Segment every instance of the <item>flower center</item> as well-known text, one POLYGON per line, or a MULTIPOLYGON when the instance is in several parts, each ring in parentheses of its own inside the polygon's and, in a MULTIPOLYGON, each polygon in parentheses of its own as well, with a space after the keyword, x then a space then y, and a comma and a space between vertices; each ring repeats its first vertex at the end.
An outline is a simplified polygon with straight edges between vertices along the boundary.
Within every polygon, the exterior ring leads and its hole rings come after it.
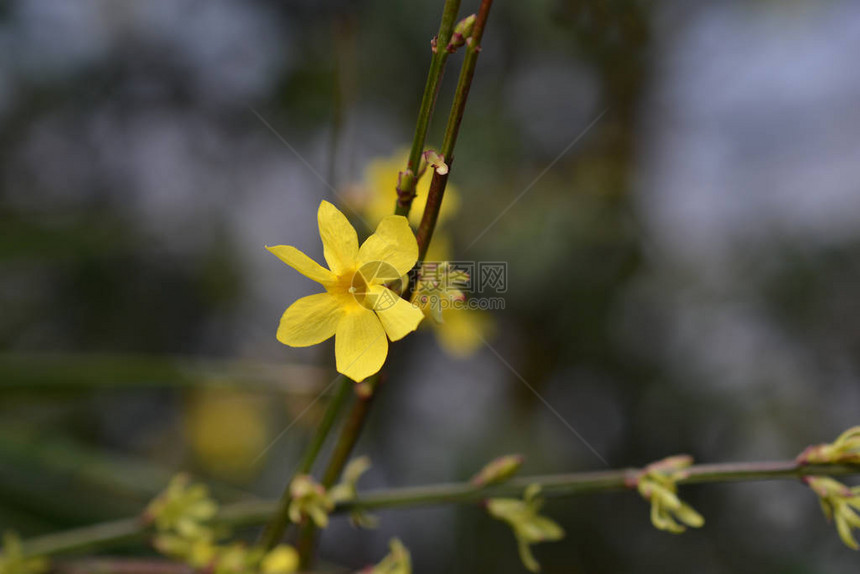
POLYGON ((393 306, 403 286, 401 278, 396 269, 388 263, 381 261, 372 261, 364 264, 353 274, 348 292, 353 296, 358 303, 368 309, 376 311, 383 311, 393 306), (384 285, 389 289, 373 289, 371 287, 384 285))

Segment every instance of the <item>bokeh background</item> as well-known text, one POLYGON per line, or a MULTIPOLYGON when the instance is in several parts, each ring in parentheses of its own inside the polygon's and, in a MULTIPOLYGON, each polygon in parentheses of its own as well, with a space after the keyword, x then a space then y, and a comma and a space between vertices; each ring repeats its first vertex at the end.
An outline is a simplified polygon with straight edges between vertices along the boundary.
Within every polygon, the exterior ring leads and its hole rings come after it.
MULTIPOLYGON (((369 489, 465 479, 497 454, 523 452, 528 473, 604 469, 604 465, 519 379, 527 380, 612 467, 633 466, 683 451, 708 462, 788 458, 858 422, 860 349, 860 161, 860 5, 850 0, 777 1, 496 0, 457 150, 452 178, 461 206, 446 224, 454 259, 509 263, 505 309, 491 313, 492 335, 468 357, 451 357, 427 331, 396 345, 390 377, 357 450, 375 463, 361 485, 369 489)), ((391 157, 409 143, 442 1, 10 0, 0 4, 0 524, 28 536, 134 513, 180 469, 209 482, 219 500, 278 495, 321 411, 322 400, 297 419, 332 377, 332 346, 290 350, 274 340, 277 321, 287 305, 316 287, 262 249, 265 244, 293 244, 321 260, 314 214, 321 198, 336 202, 367 182, 365 167, 374 159, 391 157)), ((629 492, 552 501, 546 511, 567 529, 567 539, 535 549, 546 572, 856 573, 859 562, 824 521, 814 497, 797 483, 690 486, 682 494, 707 517, 706 527, 677 537, 652 529, 646 504, 629 492)), ((476 507, 383 511, 378 531, 356 531, 341 517, 323 535, 324 560, 353 570, 379 560, 395 534, 411 549, 417 572, 522 572, 511 532, 476 507)), ((429 143, 438 144, 462 54, 451 57, 429 143)))

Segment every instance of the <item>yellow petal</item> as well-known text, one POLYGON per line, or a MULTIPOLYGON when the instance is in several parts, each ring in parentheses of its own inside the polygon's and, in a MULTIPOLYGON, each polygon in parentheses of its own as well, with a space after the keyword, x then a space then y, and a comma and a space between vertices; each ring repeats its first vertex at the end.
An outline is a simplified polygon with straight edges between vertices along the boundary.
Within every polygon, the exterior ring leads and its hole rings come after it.
POLYGON ((336 365, 336 370, 357 382, 359 382, 376 373, 380 370, 386 358, 388 349, 388 341, 383 327, 375 313, 357 304, 350 312, 344 315, 337 327, 335 343, 336 365))
POLYGON ((333 205, 326 201, 322 201, 318 211, 318 221, 320 234, 324 249, 324 256, 332 272, 337 275, 354 268, 358 251, 358 242, 357 233, 344 215, 333 205))
POLYGON ((299 559, 298 552, 291 546, 283 544, 276 547, 264 557, 260 565, 260 569, 263 574, 288 574, 297 571, 299 566, 299 559))
POLYGON ((279 245, 266 248, 285 263, 289 265, 303 275, 315 281, 324 285, 329 285, 335 281, 335 277, 333 273, 320 265, 315 261, 293 246, 279 245))
POLYGON ((344 313, 343 307, 337 298, 327 293, 322 293, 301 298, 295 302, 286 310, 281 319, 276 338, 282 343, 294 347, 303 347, 317 344, 333 336, 344 313))
POLYGON ((418 248, 415 236, 406 218, 401 216, 392 215, 384 218, 379 224, 374 234, 367 239, 359 250, 358 259, 360 265, 375 261, 382 261, 394 267, 401 276, 407 274, 416 263, 418 255, 418 248))
POLYGON ((369 292, 370 296, 367 300, 372 302, 372 306, 389 338, 393 341, 397 341, 416 329, 424 317, 424 313, 417 307, 408 302, 386 287, 376 285, 370 287, 369 292))

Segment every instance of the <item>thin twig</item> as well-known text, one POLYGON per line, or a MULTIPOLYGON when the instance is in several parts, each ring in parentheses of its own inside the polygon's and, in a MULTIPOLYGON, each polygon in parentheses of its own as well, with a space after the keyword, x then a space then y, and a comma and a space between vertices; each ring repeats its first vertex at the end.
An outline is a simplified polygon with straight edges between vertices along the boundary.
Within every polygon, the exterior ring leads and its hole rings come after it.
POLYGON ((51 565, 49 572, 53 574, 194 574, 195 569, 187 564, 161 559, 118 558, 93 558, 79 559, 59 562, 51 565))
POLYGON ((397 193, 398 197, 395 212, 398 215, 408 216, 415 193, 415 186, 417 182, 414 175, 417 173, 435 103, 447 59, 449 54, 446 47, 451 38, 461 0, 446 0, 440 25, 439 31, 433 43, 433 54, 421 103, 414 136, 407 165, 407 172, 414 176, 405 178, 398 185, 397 193))
POLYGON ((274 548, 283 538, 290 521, 288 512, 291 499, 291 493, 290 489, 293 479, 297 475, 309 473, 345 402, 354 383, 345 376, 341 376, 337 390, 328 405, 311 441, 306 448, 302 459, 297 469, 285 486, 276 510, 267 524, 261 536, 261 545, 267 550, 274 548))
POLYGON ((260 392, 272 392, 296 395, 313 395, 320 392, 320 381, 326 378, 332 370, 310 365, 265 363, 164 355, 49 353, 22 354, 18 353, 0 353, 0 393, 30 393, 47 390, 76 391, 103 388, 119 389, 134 388, 212 388, 260 392))
MULTIPOLYGON (((408 216, 414 194, 416 179, 411 176, 417 173, 426 134, 448 52, 447 47, 451 38, 460 2, 447 0, 445 6, 439 32, 435 41, 433 58, 419 113, 419 117, 407 167, 407 176, 398 181, 398 197, 395 214, 408 216)), ((482 0, 472 34, 467 43, 467 53, 465 57, 447 126, 442 148, 446 163, 450 163, 480 49, 480 42, 493 0, 482 0)), ((344 427, 321 484, 327 488, 336 482, 349 458, 369 412, 374 393, 361 400, 357 401, 344 427)), ((439 175, 435 170, 428 201, 417 237, 419 248, 419 261, 424 259, 441 204, 448 175, 439 175), (433 223, 424 223, 429 216, 433 223), (432 187, 437 186, 435 195, 432 187), (441 178, 441 185, 436 181, 441 178)), ((310 567, 316 536, 316 529, 313 524, 308 523, 301 528, 298 544, 301 568, 310 567)), ((412 285, 403 296, 408 300, 412 285)))
POLYGON ((465 109, 481 47, 482 36, 493 0, 482 0, 471 35, 466 44, 466 51, 449 117, 443 142, 440 152, 449 168, 441 173, 434 170, 424 212, 417 233, 417 239, 419 247, 419 261, 424 261, 438 217, 453 160, 453 153, 465 109))
MULTIPOLYGON (((361 384, 365 385, 364 392, 358 395, 342 428, 328 464, 324 472, 321 484, 327 489, 336 483, 349 459, 361 433, 382 376, 378 374, 361 384)), ((316 542, 316 528, 313 523, 309 522, 301 527, 297 544, 301 569, 308 569, 311 565, 313 552, 316 542)))
MULTIPOLYGON (((641 469, 627 468, 617 470, 537 476, 515 478, 501 485, 481 487, 469 482, 420 486, 372 491, 361 494, 353 501, 340 504, 334 509, 334 513, 346 513, 359 509, 367 511, 446 504, 476 503, 491 497, 519 497, 530 484, 539 484, 545 497, 566 497, 629 488, 629 481, 637 476, 641 469)), ((794 461, 730 463, 695 465, 683 470, 686 474, 677 481, 678 485, 750 481, 799 479, 804 476, 839 476, 860 474, 860 465, 801 465, 794 461)), ((25 541, 24 550, 28 556, 46 556, 91 549, 103 548, 141 538, 149 532, 149 528, 140 519, 126 519, 53 534, 25 541)), ((252 526, 265 523, 278 506, 276 501, 248 501, 225 506, 218 515, 218 522, 226 526, 252 526)))

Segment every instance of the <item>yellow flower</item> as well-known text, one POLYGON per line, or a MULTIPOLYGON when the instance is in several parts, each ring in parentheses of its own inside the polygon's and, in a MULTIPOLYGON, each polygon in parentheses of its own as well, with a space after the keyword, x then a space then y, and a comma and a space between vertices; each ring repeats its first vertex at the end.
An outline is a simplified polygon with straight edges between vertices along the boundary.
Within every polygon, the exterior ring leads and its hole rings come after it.
POLYGON ((323 200, 318 211, 319 229, 329 270, 323 267, 294 247, 281 245, 267 248, 280 259, 307 277, 323 285, 325 292, 302 298, 291 305, 282 316, 277 333, 278 340, 286 345, 300 347, 314 345, 335 336, 336 369, 357 382, 379 372, 388 354, 388 339, 396 341, 415 330, 423 318, 423 313, 384 284, 400 282, 416 263, 418 252, 417 242, 406 218, 392 215, 382 219, 373 234, 359 247, 357 234, 344 215, 331 204, 323 200))

